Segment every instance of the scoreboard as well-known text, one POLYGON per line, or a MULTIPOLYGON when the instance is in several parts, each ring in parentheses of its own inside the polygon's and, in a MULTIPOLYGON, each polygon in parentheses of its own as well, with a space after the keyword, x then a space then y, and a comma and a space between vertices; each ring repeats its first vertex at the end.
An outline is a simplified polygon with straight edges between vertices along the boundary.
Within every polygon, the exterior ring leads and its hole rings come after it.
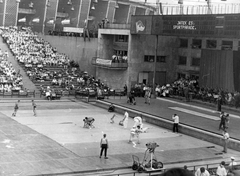
MULTIPOLYGON (((240 38, 240 14, 206 14, 202 15, 160 15, 162 16, 157 15, 149 16, 148 23, 148 28, 150 28, 146 34, 157 35, 185 36, 202 37, 206 37, 229 38, 240 38)), ((132 16, 132 22, 131 26, 134 26, 136 21, 136 16, 132 16)), ((134 30, 130 30, 132 34, 137 34, 134 30)), ((141 19, 141 16, 138 16, 137 19, 141 19)), ((147 16, 145 16, 146 21, 147 16)))
POLYGON ((163 16, 163 28, 162 35, 177 35, 196 36, 200 36, 221 37, 240 37, 240 14, 208 14, 206 15, 173 15, 163 16))

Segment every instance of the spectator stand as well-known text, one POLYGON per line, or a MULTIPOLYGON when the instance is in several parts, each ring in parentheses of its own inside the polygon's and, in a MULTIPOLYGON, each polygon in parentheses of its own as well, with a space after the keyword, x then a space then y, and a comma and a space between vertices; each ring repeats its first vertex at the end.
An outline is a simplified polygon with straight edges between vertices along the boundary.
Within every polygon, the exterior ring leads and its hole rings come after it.
MULTIPOLYGON (((107 98, 112 95, 113 96, 119 96, 120 98, 127 93, 121 89, 111 90, 98 79, 96 79, 92 76, 88 75, 88 73, 80 70, 78 63, 69 60, 68 56, 62 53, 58 53, 56 48, 53 48, 50 43, 45 41, 36 35, 28 28, 24 28, 23 30, 13 27, 3 29, 1 34, 4 40, 20 65, 35 85, 40 91, 40 97, 45 97, 50 100, 58 99, 64 96, 73 96, 85 99, 89 102, 98 98, 107 98)), ((114 61, 119 62, 127 62, 127 56, 120 57, 118 55, 114 61)), ((20 94, 25 94, 20 91, 19 95, 17 92, 11 93, 4 93, 5 96, 20 96, 20 94)), ((26 95, 30 95, 30 92, 27 93, 25 92, 26 95)))
POLYGON ((177 98, 179 98, 186 101, 199 100, 199 101, 211 103, 217 105, 218 101, 222 101, 220 103, 227 106, 231 107, 235 106, 236 108, 240 107, 240 93, 238 92, 231 92, 216 88, 204 87, 199 87, 198 80, 190 79, 185 79, 181 78, 181 79, 174 81, 173 83, 161 86, 158 85, 156 89, 157 93, 158 96, 162 97, 171 96, 177 98), (166 90, 168 93, 170 94, 166 94, 166 90))

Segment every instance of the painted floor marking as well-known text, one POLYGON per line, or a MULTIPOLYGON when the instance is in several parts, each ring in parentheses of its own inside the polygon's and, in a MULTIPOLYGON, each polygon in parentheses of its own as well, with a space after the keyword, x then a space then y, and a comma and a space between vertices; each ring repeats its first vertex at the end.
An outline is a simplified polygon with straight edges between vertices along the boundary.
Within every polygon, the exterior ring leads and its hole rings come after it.
MULTIPOLYGON (((163 101, 165 101, 177 104, 184 106, 190 107, 201 110, 213 113, 220 113, 218 111, 205 108, 197 106, 187 104, 175 101, 170 100, 163 98, 158 98, 160 97, 156 98, 163 101)), ((235 115, 233 114, 229 114, 230 117, 239 118, 240 118, 240 116, 235 115)))
POLYGON ((171 109, 179 111, 190 114, 206 118, 213 120, 220 120, 220 118, 219 117, 205 114, 190 110, 178 107, 168 107, 171 109))

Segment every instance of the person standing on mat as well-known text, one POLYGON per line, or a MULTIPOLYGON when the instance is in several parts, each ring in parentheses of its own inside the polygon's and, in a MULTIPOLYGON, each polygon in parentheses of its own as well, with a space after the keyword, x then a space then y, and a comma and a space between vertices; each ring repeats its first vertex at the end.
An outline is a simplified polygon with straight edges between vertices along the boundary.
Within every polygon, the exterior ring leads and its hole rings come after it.
POLYGON ((15 103, 14 110, 14 111, 12 115, 13 116, 15 117, 19 108, 19 106, 20 100, 19 100, 15 103))
POLYGON ((108 147, 109 147, 107 137, 106 139, 106 134, 103 134, 103 137, 100 142, 100 149, 101 147, 100 157, 98 158, 101 158, 103 153, 104 150, 104 152, 105 159, 108 159, 107 155, 107 151, 108 147))

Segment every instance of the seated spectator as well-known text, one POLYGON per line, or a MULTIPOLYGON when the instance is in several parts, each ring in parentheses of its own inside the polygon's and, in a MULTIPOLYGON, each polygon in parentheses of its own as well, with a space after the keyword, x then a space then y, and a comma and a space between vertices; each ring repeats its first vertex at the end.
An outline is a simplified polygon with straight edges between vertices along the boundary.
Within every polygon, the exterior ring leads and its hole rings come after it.
POLYGON ((227 172, 225 168, 225 163, 223 160, 217 168, 216 174, 220 176, 227 176, 227 172))
POLYGON ((127 56, 126 55, 122 57, 123 61, 123 62, 127 63, 127 56))
POLYGON ((235 157, 231 157, 231 159, 230 157, 231 161, 228 166, 227 168, 228 170, 228 176, 235 176, 236 165, 237 165, 239 164, 235 161, 235 157))
POLYGON ((203 167, 200 167, 200 169, 199 167, 195 173, 195 176, 210 176, 209 172, 203 167))
POLYGON ((51 99, 56 99, 56 93, 54 89, 52 89, 51 92, 51 99))
POLYGON ((52 101, 51 90, 47 90, 45 96, 46 94, 46 98, 50 101, 51 99, 52 101))
POLYGON ((58 83, 56 78, 53 78, 52 83, 52 85, 57 85, 58 83))

